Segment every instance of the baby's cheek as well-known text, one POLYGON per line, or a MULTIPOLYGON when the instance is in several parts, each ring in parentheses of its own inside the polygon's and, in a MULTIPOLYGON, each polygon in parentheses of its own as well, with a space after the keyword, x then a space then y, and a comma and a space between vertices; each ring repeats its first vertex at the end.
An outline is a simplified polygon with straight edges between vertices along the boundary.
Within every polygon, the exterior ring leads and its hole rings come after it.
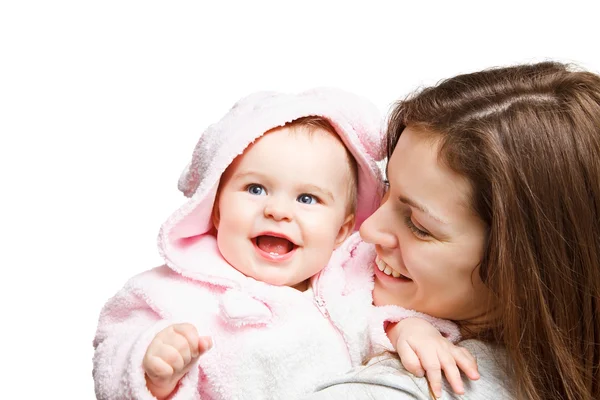
POLYGON ((310 253, 312 257, 317 257, 321 258, 330 256, 334 249, 335 241, 335 237, 330 230, 328 230, 323 226, 327 223, 323 220, 321 224, 317 224, 308 232, 303 235, 305 239, 305 246, 310 253))

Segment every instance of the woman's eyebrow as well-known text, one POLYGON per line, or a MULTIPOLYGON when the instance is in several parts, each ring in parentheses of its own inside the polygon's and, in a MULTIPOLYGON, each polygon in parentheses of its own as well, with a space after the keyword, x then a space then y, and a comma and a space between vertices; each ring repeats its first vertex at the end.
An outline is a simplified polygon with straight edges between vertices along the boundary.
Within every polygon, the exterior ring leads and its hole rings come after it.
POLYGON ((419 203, 412 199, 408 198, 404 196, 399 196, 398 199, 401 202, 417 209, 428 215, 435 220, 445 225, 449 224, 445 221, 445 220, 433 213, 429 210, 423 205, 419 203))

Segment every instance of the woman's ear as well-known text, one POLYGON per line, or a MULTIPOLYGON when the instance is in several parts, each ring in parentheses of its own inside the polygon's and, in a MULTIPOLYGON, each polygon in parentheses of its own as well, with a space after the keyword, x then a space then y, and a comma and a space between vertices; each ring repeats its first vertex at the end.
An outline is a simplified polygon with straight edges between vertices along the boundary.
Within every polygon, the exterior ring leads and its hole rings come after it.
POLYGON ((335 248, 339 247, 352 233, 355 225, 355 214, 353 213, 348 215, 341 226, 335 241, 335 248))

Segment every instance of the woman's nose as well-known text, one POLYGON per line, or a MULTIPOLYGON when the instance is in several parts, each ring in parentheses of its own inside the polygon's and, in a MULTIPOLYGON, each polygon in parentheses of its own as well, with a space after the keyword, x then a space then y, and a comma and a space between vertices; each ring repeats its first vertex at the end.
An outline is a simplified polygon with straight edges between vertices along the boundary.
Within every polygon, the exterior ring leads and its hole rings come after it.
POLYGON ((289 200, 284 199, 279 196, 271 196, 266 203, 264 209, 264 213, 265 217, 270 218, 276 221, 292 221, 292 206, 289 204, 289 200))
POLYGON ((364 241, 386 248, 392 249, 398 247, 398 241, 396 236, 394 233, 394 227, 389 225, 395 220, 392 218, 386 218, 385 211, 385 203, 379 209, 363 222, 360 228, 360 234, 364 241))

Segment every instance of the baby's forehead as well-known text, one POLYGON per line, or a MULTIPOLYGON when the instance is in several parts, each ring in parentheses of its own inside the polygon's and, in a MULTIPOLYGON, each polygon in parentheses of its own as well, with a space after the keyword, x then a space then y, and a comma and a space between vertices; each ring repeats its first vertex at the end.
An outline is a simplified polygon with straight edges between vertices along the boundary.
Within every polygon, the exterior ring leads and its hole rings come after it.
POLYGON ((273 148, 284 150, 294 147, 295 152, 303 152, 314 156, 319 150, 326 151, 348 151, 340 137, 336 133, 317 127, 313 127, 293 124, 274 128, 266 132, 245 149, 242 156, 252 152, 258 152, 273 151, 273 148))
POLYGON ((264 133, 257 141, 259 141, 274 134, 282 134, 287 136, 289 140, 298 139, 307 139, 317 141, 333 141, 341 144, 341 146, 346 147, 334 128, 329 125, 323 125, 325 126, 311 124, 309 125, 298 122, 294 122, 287 125, 276 127, 264 133))
POLYGON ((301 174, 305 172, 318 180, 327 176, 331 179, 338 172, 343 172, 350 168, 344 167, 349 165, 348 152, 341 140, 335 134, 319 129, 306 129, 302 126, 287 126, 270 130, 249 146, 230 166, 227 170, 256 170, 263 173, 271 172, 285 175, 289 170, 301 174))

